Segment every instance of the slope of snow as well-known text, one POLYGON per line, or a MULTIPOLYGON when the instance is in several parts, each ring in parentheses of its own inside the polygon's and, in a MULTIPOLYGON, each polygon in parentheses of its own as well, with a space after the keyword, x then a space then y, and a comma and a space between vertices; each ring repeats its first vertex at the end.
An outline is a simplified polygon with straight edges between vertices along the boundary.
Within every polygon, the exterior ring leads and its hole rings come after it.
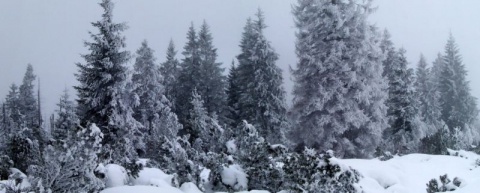
POLYGON ((387 161, 380 161, 377 159, 368 160, 360 159, 346 159, 340 161, 359 171, 364 177, 359 184, 367 193, 425 193, 427 188, 426 184, 433 178, 438 179, 440 175, 447 174, 451 181, 455 177, 459 177, 463 182, 458 190, 454 191, 463 193, 470 192, 478 192, 480 189, 480 169, 475 164, 476 160, 480 158, 479 156, 470 152, 461 151, 458 156, 435 155, 417 154, 411 154, 399 157, 395 157, 387 161))

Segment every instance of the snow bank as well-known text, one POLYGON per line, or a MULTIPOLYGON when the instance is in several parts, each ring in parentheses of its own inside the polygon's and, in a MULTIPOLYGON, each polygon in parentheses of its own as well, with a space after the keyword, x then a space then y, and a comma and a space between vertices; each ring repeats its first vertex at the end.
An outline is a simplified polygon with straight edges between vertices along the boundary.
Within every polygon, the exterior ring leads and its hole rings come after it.
POLYGON ((239 189, 243 189, 247 188, 247 177, 242 168, 238 164, 234 164, 223 168, 221 174, 222 182, 233 187, 238 190, 239 189))
POLYGON ((187 193, 189 192, 184 192, 176 188, 169 186, 156 187, 150 186, 144 186, 138 185, 140 186, 122 186, 110 188, 104 190, 99 193, 187 193))
POLYGON ((139 173, 137 178, 130 178, 131 181, 133 185, 147 185, 160 187, 165 186, 172 186, 173 175, 169 175, 164 173, 162 170, 155 168, 143 168, 139 173))
POLYGON ((202 193, 195 184, 191 182, 186 182, 188 183, 183 183, 180 188, 180 190, 181 190, 186 193, 202 193))
POLYGON ((472 152, 458 151, 458 154, 452 151, 452 153, 459 156, 411 154, 391 159, 387 161, 380 161, 377 159, 368 160, 358 159, 351 159, 339 160, 343 163, 359 171, 364 177, 358 184, 367 193, 425 193, 427 188, 426 184, 433 178, 438 179, 440 175, 447 174, 452 181, 454 177, 458 177, 464 181, 458 190, 454 191, 463 193, 472 192, 478 192, 480 189, 480 169, 474 162, 480 157, 472 152))
POLYGON ((104 167, 104 172, 106 176, 106 187, 112 187, 123 186, 127 184, 129 177, 128 179, 128 175, 126 171, 122 166, 115 164, 109 164, 104 167))

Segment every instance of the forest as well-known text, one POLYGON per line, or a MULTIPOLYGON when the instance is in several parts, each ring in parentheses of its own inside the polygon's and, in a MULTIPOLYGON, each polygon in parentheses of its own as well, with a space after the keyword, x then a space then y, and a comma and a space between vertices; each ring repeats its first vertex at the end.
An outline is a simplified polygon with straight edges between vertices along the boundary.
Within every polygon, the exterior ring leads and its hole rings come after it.
MULTIPOLYGON (((296 30, 295 51, 298 63, 291 70, 294 84, 292 105, 287 105, 282 69, 277 65, 278 55, 263 31, 269 26, 261 9, 245 21, 240 43, 240 51, 227 69, 219 62, 210 27, 206 20, 197 27, 193 22, 186 32, 187 43, 180 49, 172 40, 167 47, 166 58, 158 59, 146 39, 134 53, 126 50, 125 35, 126 23, 113 23, 114 5, 111 0, 103 0, 100 4, 104 14, 90 24, 97 30, 89 32, 90 38, 83 43, 89 52, 82 54, 83 61, 76 62, 78 85, 66 89, 58 100, 55 114, 42 115, 41 88, 32 65, 28 64, 21 84, 12 83, 0 111, 0 192, 104 192, 117 184, 110 171, 122 171, 126 177, 120 180, 122 185, 136 185, 146 169, 158 169, 170 176, 166 182, 177 189, 191 183, 201 192, 232 192, 258 190, 273 192, 369 192, 356 185, 364 177, 359 171, 338 161, 342 159, 375 159, 386 161, 395 157, 412 154, 449 155, 453 151, 465 150, 480 153, 478 146, 480 138, 477 101, 472 94, 461 52, 453 34, 445 38, 444 50, 430 63, 421 55, 414 69, 409 67, 405 49, 395 46, 387 29, 379 29, 367 20, 373 10, 372 1, 338 0, 297 0, 292 9, 296 30)), ((425 180, 427 190, 443 191, 425 180)))

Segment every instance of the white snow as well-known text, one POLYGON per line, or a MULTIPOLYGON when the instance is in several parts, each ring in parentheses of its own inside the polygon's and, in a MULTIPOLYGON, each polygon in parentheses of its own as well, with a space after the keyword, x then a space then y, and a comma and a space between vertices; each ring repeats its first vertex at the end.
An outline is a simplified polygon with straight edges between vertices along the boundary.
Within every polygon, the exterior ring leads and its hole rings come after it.
POLYGON ((239 189, 243 189, 247 188, 247 176, 239 164, 234 164, 226 167, 225 166, 223 170, 221 173, 222 182, 233 187, 238 190, 239 189))
POLYGON ((426 184, 433 178, 439 179, 440 175, 447 174, 449 179, 453 181, 453 178, 458 177, 463 181, 459 189, 453 192, 460 192, 464 193, 471 192, 478 192, 480 189, 480 169, 475 164, 476 160, 480 158, 480 156, 470 152, 460 151, 457 153, 464 157, 441 155, 411 154, 384 161, 380 161, 377 159, 368 160, 362 159, 354 159, 336 160, 358 170, 364 177, 359 184, 365 192, 370 193, 425 193, 427 188, 426 184))
POLYGON ((171 175, 165 174, 162 170, 155 168, 144 168, 139 172, 139 176, 136 178, 130 178, 131 181, 133 185, 147 185, 160 187, 165 186, 172 186, 172 182, 173 176, 171 175))
POLYGON ((202 193, 195 184, 191 182, 186 182, 188 183, 183 183, 180 188, 180 190, 181 190, 186 193, 202 193))
POLYGON ((111 188, 106 189, 100 192, 101 193, 186 193, 176 188, 170 186, 158 187, 148 186, 144 186, 138 185, 140 186, 122 186, 111 188))
POLYGON ((123 186, 127 184, 128 180, 128 175, 126 171, 122 166, 115 164, 107 164, 104 169, 106 177, 106 187, 114 187, 123 186))
POLYGON ((231 154, 232 154, 236 153, 237 149, 237 147, 235 143, 235 139, 232 139, 226 142, 227 152, 231 154))

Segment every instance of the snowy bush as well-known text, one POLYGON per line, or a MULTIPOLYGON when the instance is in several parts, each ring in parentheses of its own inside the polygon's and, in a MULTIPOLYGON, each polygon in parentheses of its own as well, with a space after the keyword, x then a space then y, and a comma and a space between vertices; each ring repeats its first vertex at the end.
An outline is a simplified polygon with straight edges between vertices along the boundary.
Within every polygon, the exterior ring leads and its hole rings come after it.
POLYGON ((342 165, 337 159, 333 157, 333 152, 329 152, 319 155, 315 150, 306 148, 302 154, 294 153, 287 157, 284 168, 287 181, 286 187, 291 191, 298 192, 320 192, 324 193, 343 192, 353 193, 360 191, 356 188, 355 184, 359 182, 361 176, 359 172, 347 166, 342 165))
POLYGON ((430 183, 427 183, 427 193, 444 192, 449 191, 453 191, 460 187, 461 183, 462 183, 460 179, 456 177, 455 177, 452 182, 448 177, 447 174, 446 174, 439 177, 441 185, 440 185, 438 180, 437 179, 433 179, 428 182, 430 183))

